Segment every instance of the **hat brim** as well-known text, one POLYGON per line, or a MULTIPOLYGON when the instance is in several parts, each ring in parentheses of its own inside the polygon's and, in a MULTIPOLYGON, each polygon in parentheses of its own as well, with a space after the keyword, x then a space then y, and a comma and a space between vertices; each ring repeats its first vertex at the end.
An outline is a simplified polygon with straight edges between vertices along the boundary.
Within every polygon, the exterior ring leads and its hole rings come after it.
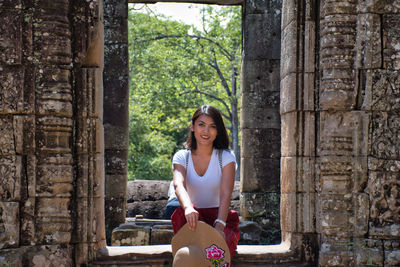
MULTIPOLYGON (((219 254, 210 253, 211 251, 215 252, 216 247, 211 247, 214 245, 219 249, 223 251, 223 258, 219 259, 220 265, 221 266, 226 263, 230 264, 226 266, 230 266, 231 258, 229 248, 225 240, 221 234, 215 229, 206 223, 198 221, 195 231, 190 230, 187 222, 178 232, 172 239, 172 253, 174 257, 176 253, 180 248, 191 245, 195 245, 199 247, 203 251, 205 258, 205 263, 208 264, 212 262, 212 257, 219 254)), ((218 255, 215 259, 219 258, 218 255)))

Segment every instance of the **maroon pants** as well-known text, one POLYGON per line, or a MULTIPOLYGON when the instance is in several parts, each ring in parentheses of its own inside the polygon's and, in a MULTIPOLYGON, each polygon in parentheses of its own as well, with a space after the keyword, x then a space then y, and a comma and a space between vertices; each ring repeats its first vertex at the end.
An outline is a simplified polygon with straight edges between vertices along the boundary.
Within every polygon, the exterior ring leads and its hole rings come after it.
MULTIPOLYGON (((239 217, 237 212, 230 210, 227 217, 226 226, 224 230, 225 236, 226 241, 230 251, 231 259, 235 255, 235 253, 240 236, 239 228, 239 217)), ((199 220, 207 223, 212 226, 214 222, 218 215, 218 208, 198 208, 194 207, 199 213, 199 220)), ((171 216, 172 226, 175 234, 186 224, 186 220, 183 208, 179 206, 171 216)))

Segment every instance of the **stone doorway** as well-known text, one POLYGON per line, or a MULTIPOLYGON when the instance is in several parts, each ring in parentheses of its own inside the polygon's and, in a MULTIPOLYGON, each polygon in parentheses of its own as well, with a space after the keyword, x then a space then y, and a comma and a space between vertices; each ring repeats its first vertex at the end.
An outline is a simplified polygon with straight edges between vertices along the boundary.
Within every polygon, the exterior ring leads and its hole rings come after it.
MULTIPOLYGON (((186 2, 213 4, 228 4, 243 5, 242 100, 241 125, 242 132, 241 165, 241 187, 240 208, 243 219, 257 221, 264 229, 264 233, 266 237, 274 236, 275 242, 279 242, 280 238, 280 128, 279 101, 280 87, 280 53, 281 1, 245 3, 237 0, 227 1, 180 1, 186 2)), ((128 82, 127 5, 125 1, 105 1, 105 58, 104 81, 104 112, 106 193, 105 198, 105 217, 108 240, 112 229, 125 222, 128 145, 128 82)), ((137 1, 131 0, 130 3, 146 3, 146 1, 137 1)))

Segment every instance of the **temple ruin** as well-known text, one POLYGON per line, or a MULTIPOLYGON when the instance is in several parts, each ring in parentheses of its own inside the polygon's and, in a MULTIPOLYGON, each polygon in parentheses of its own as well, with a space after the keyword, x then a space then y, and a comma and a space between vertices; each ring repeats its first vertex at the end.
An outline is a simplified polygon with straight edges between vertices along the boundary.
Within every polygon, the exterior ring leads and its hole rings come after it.
MULTIPOLYGON (((181 2, 243 5, 243 44, 241 129, 242 135, 240 207, 243 219, 256 221, 263 227, 275 225, 281 229, 282 243, 275 245, 241 245, 233 261, 234 266, 400 266, 400 0, 198 0, 176 1, 181 2)), ((113 247, 106 245, 106 234, 126 220, 126 203, 128 132, 128 65, 127 14, 128 0, 0 0, 0 266, 171 266, 172 258, 170 245, 113 247)))

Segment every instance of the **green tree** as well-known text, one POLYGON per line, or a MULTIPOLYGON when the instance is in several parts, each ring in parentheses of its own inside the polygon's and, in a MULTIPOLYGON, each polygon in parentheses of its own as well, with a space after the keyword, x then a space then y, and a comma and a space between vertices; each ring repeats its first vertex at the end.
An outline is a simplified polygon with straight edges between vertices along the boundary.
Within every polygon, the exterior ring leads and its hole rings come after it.
POLYGON ((241 54, 241 22, 240 7, 227 7, 216 9, 210 6, 202 9, 203 19, 203 27, 200 29, 154 14, 150 9, 148 14, 135 12, 135 5, 129 13, 130 68, 131 73, 130 88, 130 152, 129 167, 130 177, 134 179, 170 179, 171 173, 171 157, 175 150, 180 147, 186 136, 191 114, 199 105, 208 103, 220 108, 232 138, 232 147, 239 159, 239 127, 238 123, 239 105, 239 70, 241 54))

